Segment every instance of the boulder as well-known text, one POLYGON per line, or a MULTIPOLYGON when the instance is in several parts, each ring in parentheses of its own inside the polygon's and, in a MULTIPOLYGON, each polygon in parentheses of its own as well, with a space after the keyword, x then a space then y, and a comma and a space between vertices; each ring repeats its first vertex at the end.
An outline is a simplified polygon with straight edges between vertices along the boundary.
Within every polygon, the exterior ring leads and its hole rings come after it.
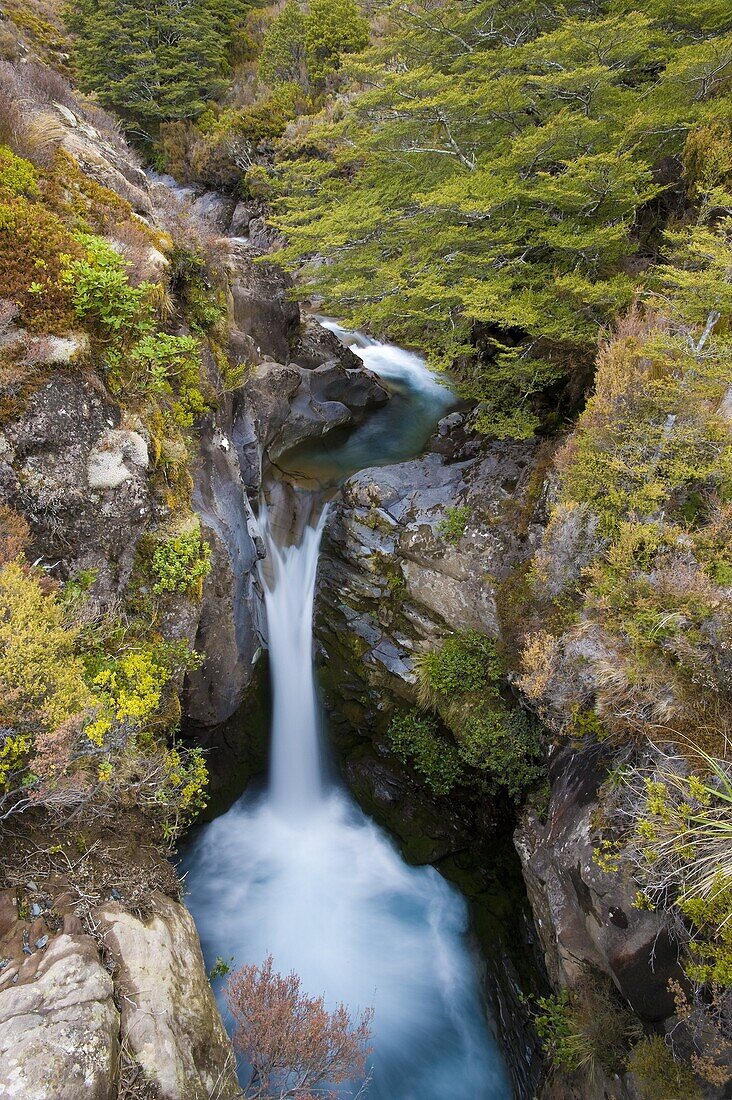
POLYGON ((137 918, 117 903, 110 903, 95 911, 106 948, 116 963, 115 976, 121 1010, 121 1040, 164 1100, 228 1100, 240 1094, 231 1044, 222 1023, 206 973, 195 924, 185 907, 158 892, 151 897, 152 915, 146 919, 137 918))
POLYGON ((45 949, 26 955, 11 984, 0 990, 0 1098, 11 1100, 87 1100, 113 1100, 117 1095, 116 1077, 120 1051, 120 1016, 113 999, 113 981, 108 971, 102 966, 95 941, 86 934, 61 934, 52 938, 45 949))
POLYGON ((236 205, 236 201, 232 196, 214 191, 206 191, 193 200, 190 209, 191 214, 200 221, 205 222, 209 230, 223 234, 231 222, 236 205))

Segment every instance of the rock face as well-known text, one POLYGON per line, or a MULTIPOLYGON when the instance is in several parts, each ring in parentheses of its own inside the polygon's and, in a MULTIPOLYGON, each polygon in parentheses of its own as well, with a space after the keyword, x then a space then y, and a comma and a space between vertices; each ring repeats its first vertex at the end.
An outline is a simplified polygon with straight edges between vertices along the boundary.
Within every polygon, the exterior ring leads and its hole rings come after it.
POLYGON ((97 573, 96 591, 103 596, 124 586, 129 578, 137 543, 150 516, 151 503, 147 480, 147 445, 139 433, 121 428, 121 410, 104 396, 95 380, 60 373, 42 385, 32 396, 27 408, 0 430, 0 497, 23 513, 30 524, 37 553, 50 563, 61 562, 64 570, 96 569, 97 573))
POLYGON ((567 746, 557 755, 552 767, 552 791, 546 823, 541 823, 533 812, 526 812, 515 837, 549 975, 555 989, 574 985, 588 966, 609 976, 635 1013, 648 1023, 658 1023, 674 1013, 674 999, 668 988, 669 978, 685 984, 676 946, 671 941, 662 916, 634 907, 635 887, 622 875, 603 872, 593 861, 592 817, 597 808, 597 789, 607 773, 607 754, 595 744, 576 752, 567 746))
POLYGON ((9 966, 0 975, 0 1095, 8 1100, 75 1100, 82 1096, 95 1100, 112 1100, 117 1095, 116 1080, 120 1049, 120 1016, 113 999, 113 980, 101 963, 96 943, 90 936, 61 934, 53 938, 46 949, 26 957, 13 975, 9 966))
POLYGON ((262 597, 256 573, 256 563, 263 551, 249 500, 242 467, 248 461, 233 440, 233 408, 230 400, 217 414, 201 441, 194 473, 193 505, 201 520, 202 529, 212 551, 211 569, 204 586, 195 644, 198 651, 205 654, 205 663, 186 677, 184 704, 189 719, 204 725, 214 725, 227 719, 236 711, 251 683, 265 633, 262 597))
POLYGON ((388 697, 413 701, 415 695, 412 659, 456 629, 475 629, 496 637, 499 630, 495 599, 496 587, 529 551, 535 537, 531 526, 520 530, 520 507, 532 470, 530 447, 497 446, 485 451, 454 450, 447 455, 432 452, 419 459, 392 466, 365 470, 348 480, 330 515, 325 534, 318 592, 316 632, 328 663, 341 683, 338 692, 352 722, 368 725, 388 697), (440 528, 456 507, 464 509, 464 532, 454 545, 440 528))
POLYGON ((165 1100, 207 1100, 214 1096, 226 1100, 239 1092, 232 1049, 221 1020, 207 976, 193 919, 184 907, 161 894, 152 897, 153 916, 142 921, 114 902, 97 911, 105 946, 115 961, 115 982, 121 1007, 121 1039, 165 1100))

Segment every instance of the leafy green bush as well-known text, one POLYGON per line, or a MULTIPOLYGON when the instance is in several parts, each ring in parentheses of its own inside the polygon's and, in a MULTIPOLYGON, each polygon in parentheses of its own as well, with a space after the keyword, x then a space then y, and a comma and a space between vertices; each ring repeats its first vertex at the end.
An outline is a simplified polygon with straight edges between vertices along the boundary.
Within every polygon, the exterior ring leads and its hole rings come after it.
POLYGON ((4 145, 0 145, 0 189, 15 195, 24 195, 28 197, 37 197, 39 194, 38 175, 33 165, 28 161, 14 154, 11 149, 4 145))
POLYGON ((430 703, 435 696, 448 698, 468 692, 482 691, 492 695, 497 695, 496 683, 502 671, 494 640, 474 630, 454 633, 444 641, 441 648, 419 656, 415 662, 424 704, 430 703))
POLYGON ((439 649, 419 656, 416 661, 420 705, 437 712, 455 737, 459 759, 473 771, 473 778, 489 789, 505 788, 514 799, 519 800, 530 786, 544 773, 541 763, 541 740, 538 724, 531 715, 506 703, 500 694, 499 685, 503 671, 494 640, 476 631, 465 631, 449 636, 439 649))
POLYGON ((446 509, 445 518, 440 521, 437 526, 437 532, 445 537, 445 539, 453 545, 457 546, 463 537, 467 525, 471 517, 471 510, 468 505, 457 506, 446 509))
POLYGON ((114 346, 131 342, 151 331, 153 315, 151 298, 152 284, 142 283, 136 288, 130 285, 127 275, 128 262, 103 238, 92 234, 80 233, 76 238, 85 251, 82 259, 70 259, 66 265, 62 280, 70 289, 75 310, 78 317, 93 324, 102 340, 114 346))
POLYGON ((656 1035, 644 1039, 634 1047, 628 1059, 628 1069, 635 1074, 639 1081, 643 1100, 700 1100, 702 1095, 695 1078, 688 1066, 678 1061, 662 1037, 656 1035))
POLYGON ((155 394, 170 411, 176 426, 183 431, 189 430, 197 417, 201 416, 207 408, 207 402, 201 390, 201 363, 199 343, 191 336, 173 336, 158 332, 145 335, 136 343, 127 356, 126 369, 131 372, 132 383, 144 392, 155 394))
POLYGON ((158 595, 173 593, 194 593, 200 596, 203 579, 209 574, 211 553, 210 548, 201 538, 200 530, 195 530, 179 534, 160 542, 154 549, 151 560, 151 569, 155 580, 152 590, 158 595))
POLYGON ((535 1017, 536 1028, 547 1056, 552 1064, 570 1073, 581 1071, 590 1076, 600 1069, 606 1074, 614 1075, 622 1071, 631 1044, 642 1032, 639 1024, 623 1004, 607 981, 585 977, 570 991, 565 989, 558 995, 537 1000, 539 1011, 535 1017))
POLYGON ((399 713, 393 718, 389 728, 389 736, 394 752, 418 771, 432 791, 439 795, 446 795, 460 779, 462 768, 456 747, 438 735, 438 722, 431 716, 413 710, 399 713))

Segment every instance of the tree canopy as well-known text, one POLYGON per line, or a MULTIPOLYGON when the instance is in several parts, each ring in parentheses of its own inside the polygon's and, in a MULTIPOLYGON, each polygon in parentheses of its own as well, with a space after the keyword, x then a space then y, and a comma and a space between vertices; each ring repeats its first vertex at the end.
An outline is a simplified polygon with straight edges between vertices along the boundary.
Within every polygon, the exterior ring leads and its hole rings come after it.
POLYGON ((280 226, 290 242, 284 258, 304 273, 309 292, 324 295, 327 307, 353 323, 427 349, 436 363, 457 365, 467 392, 483 401, 482 427, 498 434, 528 435, 539 423, 538 395, 558 393, 564 378, 590 362, 599 329, 634 299, 639 273, 658 256, 663 228, 678 199, 685 139, 691 128, 728 117, 732 74, 732 36, 722 0, 700 2, 695 19, 660 0, 559 5, 492 0, 396 0, 379 17, 385 21, 373 45, 349 63, 355 94, 328 102, 324 110, 283 138, 274 179, 280 226))

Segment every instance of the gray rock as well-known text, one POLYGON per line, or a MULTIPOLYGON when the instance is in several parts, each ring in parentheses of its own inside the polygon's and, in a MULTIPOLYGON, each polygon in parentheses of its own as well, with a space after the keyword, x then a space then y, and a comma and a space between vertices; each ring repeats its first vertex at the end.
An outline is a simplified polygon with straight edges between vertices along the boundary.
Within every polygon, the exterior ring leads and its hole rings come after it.
POLYGON ((299 306, 289 295, 293 287, 292 279, 273 263, 255 263, 255 255, 245 245, 232 241, 229 246, 230 309, 235 327, 230 334, 231 348, 241 361, 260 363, 267 359, 287 363, 290 357, 290 346, 298 331, 300 320, 299 306))
POLYGON ((96 911, 106 947, 116 962, 115 979, 121 992, 121 1039, 157 1089, 162 1100, 209 1100, 213 1096, 227 1100, 239 1094, 233 1051, 221 1021, 207 976, 194 921, 183 906, 158 893, 151 896, 152 917, 141 920, 113 902, 96 911))
POLYGON ((7 1100, 63 1100, 112 1100, 117 1094, 116 1077, 119 1054, 120 1016, 114 1003, 112 978, 101 964, 95 942, 89 935, 62 935, 54 938, 46 952, 27 960, 15 976, 16 983, 0 990, 0 1098, 7 1100))
POLYGON ((224 234, 231 221, 237 203, 231 196, 213 191, 206 191, 192 201, 190 209, 192 215, 205 223, 209 227, 215 231, 224 234))

